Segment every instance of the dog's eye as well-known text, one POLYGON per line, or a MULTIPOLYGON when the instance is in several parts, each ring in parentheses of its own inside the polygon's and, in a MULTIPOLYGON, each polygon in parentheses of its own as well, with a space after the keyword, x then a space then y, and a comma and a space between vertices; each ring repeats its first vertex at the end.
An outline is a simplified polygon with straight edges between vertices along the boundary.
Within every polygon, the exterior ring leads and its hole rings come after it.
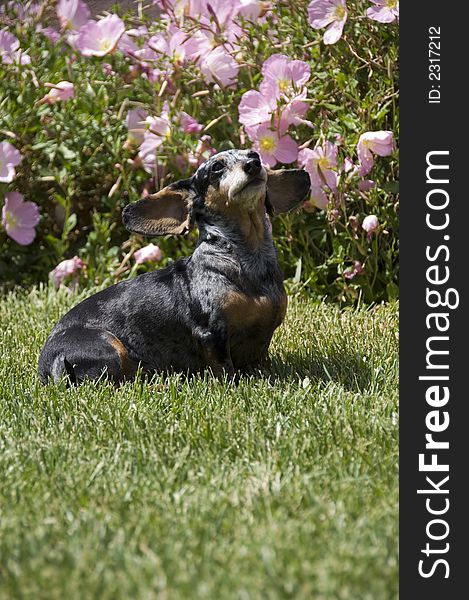
POLYGON ((250 151, 248 154, 247 158, 252 159, 260 159, 259 155, 258 153, 254 151, 250 151))
POLYGON ((211 167, 211 172, 218 173, 222 171, 225 167, 224 163, 220 161, 216 161, 211 167))

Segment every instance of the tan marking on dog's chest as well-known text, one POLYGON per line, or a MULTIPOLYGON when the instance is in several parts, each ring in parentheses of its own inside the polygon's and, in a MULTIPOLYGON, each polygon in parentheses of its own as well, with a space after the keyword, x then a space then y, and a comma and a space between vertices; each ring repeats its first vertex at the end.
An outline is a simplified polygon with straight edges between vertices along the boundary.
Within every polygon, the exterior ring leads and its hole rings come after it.
POLYGON ((273 302, 271 298, 263 296, 252 297, 237 291, 230 291, 225 296, 222 303, 222 309, 226 319, 229 328, 232 332, 250 328, 255 325, 262 327, 266 327, 271 326, 275 327, 281 323, 284 317, 286 309, 286 297, 281 299, 280 305, 273 302))
POLYGON ((264 241, 264 228, 265 210, 263 201, 259 200, 257 206, 249 210, 244 206, 227 202, 226 197, 212 188, 206 193, 205 204, 215 212, 223 216, 228 220, 237 224, 250 248, 255 249, 259 248, 264 241))

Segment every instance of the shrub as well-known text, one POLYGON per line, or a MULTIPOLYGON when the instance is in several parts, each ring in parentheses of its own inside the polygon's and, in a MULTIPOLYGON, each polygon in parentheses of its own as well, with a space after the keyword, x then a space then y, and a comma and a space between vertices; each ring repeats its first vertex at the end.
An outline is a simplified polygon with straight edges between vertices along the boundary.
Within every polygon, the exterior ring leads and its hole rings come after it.
MULTIPOLYGON (((161 15, 156 19, 131 15, 109 16, 95 24, 70 14, 68 28, 59 30, 55 12, 64 26, 63 2, 24 3, 9 2, 0 14, 0 138, 4 151, 0 173, 0 202, 3 206, 3 225, 0 229, 0 282, 7 287, 46 280, 50 271, 62 260, 79 256, 80 269, 54 281, 111 282, 155 266, 152 262, 135 261, 134 252, 152 241, 163 253, 149 255, 165 264, 190 251, 196 237, 150 240, 128 235, 121 224, 120 215, 123 205, 190 173, 215 150, 254 146, 272 167, 304 166, 313 177, 312 196, 300 211, 274 220, 274 237, 291 291, 303 291, 345 302, 385 300, 397 296, 398 266, 398 170, 393 136, 398 137, 397 80, 397 22, 382 23, 367 15, 370 1, 350 2, 347 19, 330 24, 341 37, 334 43, 323 43, 324 28, 315 29, 317 3, 292 0, 277 2, 210 0, 189 5, 185 1, 160 0, 161 15), (24 203, 11 201, 10 192, 18 192, 39 208, 39 223, 20 221, 24 203), (34 240, 24 246, 13 231, 26 223, 34 240), (21 158, 7 158, 17 150, 21 158)), ((346 3, 333 0, 334 10, 346 3)))

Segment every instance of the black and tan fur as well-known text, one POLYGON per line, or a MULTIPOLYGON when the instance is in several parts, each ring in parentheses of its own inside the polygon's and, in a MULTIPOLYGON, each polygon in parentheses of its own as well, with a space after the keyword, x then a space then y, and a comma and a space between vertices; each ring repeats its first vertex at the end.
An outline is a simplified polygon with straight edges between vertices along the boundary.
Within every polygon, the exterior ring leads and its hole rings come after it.
POLYGON ((123 221, 129 231, 149 236, 186 233, 194 225, 200 230, 197 245, 192 255, 164 268, 118 283, 86 299, 66 314, 52 330, 39 358, 39 373, 42 381, 56 380, 65 375, 73 382, 96 378, 105 373, 116 382, 132 378, 139 367, 148 374, 164 370, 195 372, 209 367, 215 374, 228 373, 259 364, 266 356, 273 333, 285 316, 287 300, 266 211, 274 214, 290 210, 300 204, 309 193, 310 183, 307 173, 301 170, 266 171, 255 151, 230 150, 216 155, 200 166, 192 178, 173 183, 156 194, 127 206, 123 213, 123 221))

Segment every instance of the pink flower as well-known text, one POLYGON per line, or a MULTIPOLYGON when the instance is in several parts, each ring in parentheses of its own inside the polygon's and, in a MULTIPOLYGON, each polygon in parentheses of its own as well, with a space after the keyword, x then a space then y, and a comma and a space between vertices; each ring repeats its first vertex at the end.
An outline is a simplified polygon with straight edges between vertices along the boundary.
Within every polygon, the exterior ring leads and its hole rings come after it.
POLYGON ((313 150, 306 148, 300 151, 298 158, 299 165, 305 168, 311 177, 312 186, 322 187, 326 184, 334 193, 337 189, 337 146, 331 142, 326 141, 324 146, 317 144, 313 150))
POLYGON ((159 4, 162 8, 168 12, 173 12, 177 18, 184 14, 193 19, 200 17, 206 22, 210 22, 210 16, 213 20, 214 15, 220 26, 230 24, 238 12, 240 3, 239 0, 154 0, 156 4, 159 4))
POLYGON ((24 197, 21 193, 12 191, 5 194, 5 202, 2 211, 2 223, 8 235, 16 242, 21 245, 27 245, 31 244, 36 235, 35 227, 39 221, 40 218, 38 206, 34 202, 24 201, 24 197))
POLYGON ((373 167, 374 163, 373 153, 382 156, 390 155, 394 149, 394 139, 392 131, 377 131, 375 132, 366 132, 360 136, 357 147, 357 151, 360 163, 359 171, 359 175, 363 176, 369 173, 373 167))
POLYGON ((310 176, 311 182, 311 191, 310 202, 317 207, 324 210, 328 204, 328 198, 326 192, 328 187, 334 194, 337 190, 337 181, 338 177, 337 170, 337 146, 328 141, 322 146, 318 143, 314 149, 305 148, 300 151, 298 157, 299 166, 304 167, 310 176))
POLYGON ((18 39, 5 28, 0 31, 0 55, 1 61, 5 64, 22 64, 20 65, 30 64, 31 60, 28 54, 21 51, 18 39))
POLYGON ((348 13, 345 0, 312 0, 308 7, 309 22, 314 29, 327 28, 324 34, 323 40, 325 44, 333 44, 337 42, 342 35, 343 28, 347 19, 348 13))
POLYGON ((391 23, 399 19, 399 0, 370 0, 375 6, 368 8, 366 14, 371 19, 383 23, 391 23))
POLYGON ((18 49, 20 45, 19 41, 16 36, 11 33, 5 28, 0 30, 0 54, 3 60, 3 55, 11 55, 18 49))
POLYGON ((350 178, 354 176, 358 173, 358 166, 354 164, 354 162, 348 157, 346 157, 344 161, 343 171, 348 174, 349 174, 349 178, 350 178))
POLYGON ((211 145, 212 139, 210 135, 203 135, 198 142, 195 150, 196 154, 206 160, 211 156, 217 153, 217 150, 211 145))
POLYGON ((153 117, 149 116, 146 118, 146 122, 149 132, 150 132, 162 138, 169 136, 171 126, 168 113, 168 106, 166 101, 164 107, 159 117, 153 117))
POLYGON ((212 156, 218 152, 211 144, 211 137, 208 135, 202 135, 198 142, 194 153, 190 152, 187 157, 188 162, 191 167, 196 168, 212 156))
POLYGON ((156 52, 167 56, 176 62, 183 63, 189 60, 195 60, 201 55, 208 52, 211 48, 211 43, 207 36, 199 32, 190 35, 172 24, 165 34, 159 33, 151 37, 148 41, 148 46, 156 52))
POLYGON ((6 15, 7 10, 15 14, 17 19, 23 24, 30 24, 40 16, 44 6, 39 3, 31 2, 9 0, 8 2, 4 3, 7 6, 0 6, 0 15, 6 15))
POLYGON ((143 141, 140 146, 139 153, 139 157, 142 159, 145 170, 150 173, 153 173, 157 164, 157 150, 164 142, 166 138, 170 135, 171 127, 166 105, 166 107, 159 117, 147 117, 145 122, 147 127, 143 137, 143 141))
POLYGON ((184 133, 188 134, 197 133, 201 131, 204 126, 191 116, 182 110, 179 115, 181 127, 184 133))
POLYGON ((271 122, 273 112, 276 110, 276 101, 274 95, 266 96, 260 92, 255 90, 250 90, 243 94, 238 108, 239 114, 239 121, 247 127, 249 127, 260 124, 266 124, 271 122))
POLYGON ((153 0, 153 4, 157 5, 162 12, 166 14, 174 15, 178 19, 184 16, 184 15, 190 7, 190 0, 153 0))
POLYGON ((113 69, 111 64, 107 63, 103 63, 101 64, 103 72, 107 77, 110 77, 116 75, 116 73, 113 69))
POLYGON ((128 111, 126 119, 126 124, 128 131, 128 140, 131 144, 135 144, 137 145, 142 143, 144 138, 146 120, 148 116, 147 112, 143 109, 132 109, 128 111))
POLYGON ((0 142, 0 182, 9 183, 13 180, 16 174, 15 171, 15 167, 19 165, 23 158, 19 151, 11 144, 7 142, 0 142))
POLYGON ((374 231, 378 228, 379 224, 379 223, 378 219, 376 215, 369 215, 363 220, 362 224, 362 228, 366 231, 368 235, 367 234, 368 242, 371 238, 374 231))
POLYGON ((120 39, 118 43, 118 48, 124 55, 129 56, 134 56, 135 52, 140 49, 133 40, 128 34, 127 32, 124 32, 120 39))
POLYGON ((369 179, 365 179, 358 182, 358 187, 359 191, 363 192, 367 192, 375 187, 375 182, 369 179))
POLYGON ((87 23, 90 15, 90 11, 86 3, 81 0, 59 0, 56 9, 58 19, 62 29, 68 28, 73 30, 77 30, 87 23))
POLYGON ((71 47, 72 49, 77 50, 77 48, 76 43, 79 36, 79 32, 75 30, 69 30, 68 32, 67 30, 65 37, 67 42, 71 47))
POLYGON ((283 96, 291 97, 306 84, 310 77, 310 67, 306 62, 299 60, 291 60, 287 56, 280 54, 273 54, 264 63, 262 69, 262 74, 264 79, 260 87, 260 91, 265 95, 273 90, 277 99, 279 99, 283 96))
POLYGON ((145 25, 141 25, 137 27, 127 30, 127 34, 132 37, 140 38, 145 37, 148 33, 148 29, 145 25))
POLYGON ((152 243, 136 251, 134 255, 135 261, 138 264, 142 264, 149 261, 156 262, 162 260, 162 252, 160 248, 152 243))
POLYGON ((62 282, 65 278, 76 274, 85 266, 83 262, 79 257, 75 256, 73 258, 61 261, 48 275, 53 279, 55 287, 58 288, 62 282))
POLYGON ((138 155, 143 162, 143 166, 146 171, 152 174, 156 168, 157 162, 157 151, 164 141, 165 139, 147 130, 144 135, 144 139, 140 147, 138 155))
POLYGON ((251 20, 257 19, 261 14, 264 8, 262 0, 238 0, 238 14, 242 16, 246 19, 251 20))
POLYGON ((223 46, 219 46, 211 51, 201 60, 200 67, 201 71, 207 82, 219 83, 222 87, 229 87, 235 84, 239 69, 239 65, 225 49, 223 46))
POLYGON ((44 83, 45 87, 53 88, 40 101, 40 103, 54 104, 60 101, 64 101, 70 99, 74 97, 74 87, 73 83, 66 81, 62 81, 56 84, 48 83, 44 83))
POLYGON ((234 42, 236 35, 240 33, 240 27, 234 22, 239 10, 239 2, 236 0, 190 0, 187 12, 189 16, 203 24, 207 28, 212 30, 215 29, 217 34, 223 32, 229 41, 234 42))
POLYGON ((46 37, 53 43, 57 43, 60 39, 61 37, 60 33, 53 28, 51 27, 42 27, 39 23, 36 28, 36 31, 43 34, 46 37))
POLYGON ((345 278, 350 280, 352 279, 363 272, 363 266, 361 262, 359 261, 354 261, 353 267, 349 267, 345 270, 344 270, 343 274, 345 278))
POLYGON ((310 198, 309 202, 314 206, 324 211, 327 208, 329 200, 322 186, 312 182, 310 194, 310 198))
POLYGON ((279 162, 287 164, 295 161, 298 156, 298 147, 295 141, 288 135, 279 136, 279 132, 271 130, 267 124, 262 124, 247 128, 247 132, 250 138, 253 142, 253 146, 259 153, 263 162, 273 168, 279 162))
POLYGON ((159 54, 149 47, 147 42, 145 42, 144 46, 138 50, 134 51, 133 56, 139 61, 141 65, 144 69, 149 71, 153 69, 156 62, 160 58, 159 54))
POLYGON ((287 131, 290 125, 294 125, 297 126, 302 124, 310 127, 314 127, 312 122, 304 119, 304 117, 309 108, 309 104, 303 101, 306 97, 306 88, 304 93, 288 102, 284 107, 281 113, 280 124, 280 130, 282 134, 287 131))
POLYGON ((114 51, 121 37, 125 31, 125 26, 123 21, 116 15, 112 14, 99 21, 89 21, 79 29, 78 35, 75 41, 75 47, 83 56, 95 56, 102 57, 114 51))

